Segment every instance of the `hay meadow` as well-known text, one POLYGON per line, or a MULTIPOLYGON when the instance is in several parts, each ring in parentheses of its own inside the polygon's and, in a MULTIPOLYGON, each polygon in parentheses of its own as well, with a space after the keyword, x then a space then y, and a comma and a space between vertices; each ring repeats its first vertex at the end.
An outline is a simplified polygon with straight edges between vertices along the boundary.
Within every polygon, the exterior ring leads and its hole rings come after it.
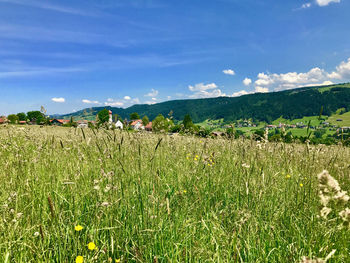
POLYGON ((350 148, 341 146, 273 143, 263 143, 241 139, 204 139, 188 136, 142 133, 131 133, 122 131, 30 126, 25 127, 9 126, 0 128, 0 262, 218 262, 299 262, 304 258, 305 262, 321 262, 332 252, 332 257, 326 262, 350 262, 350 228, 338 217, 335 209, 325 218, 320 215, 319 183, 317 175, 325 169, 337 180, 344 191, 350 191, 350 148))

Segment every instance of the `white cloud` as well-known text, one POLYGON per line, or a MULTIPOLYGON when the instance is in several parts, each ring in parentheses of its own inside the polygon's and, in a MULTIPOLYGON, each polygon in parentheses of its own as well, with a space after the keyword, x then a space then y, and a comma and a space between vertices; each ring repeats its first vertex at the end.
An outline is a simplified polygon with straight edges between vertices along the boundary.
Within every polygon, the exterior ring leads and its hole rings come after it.
POLYGON ((189 87, 188 87, 190 91, 203 91, 217 88, 217 85, 214 83, 206 84, 202 83, 198 83, 193 86, 189 85, 189 87))
POLYGON ((304 4, 300 7, 303 8, 307 8, 311 7, 312 4, 309 2, 304 4))
POLYGON ((154 101, 156 101, 158 99, 156 98, 150 98, 154 101))
POLYGON ((188 87, 190 91, 195 92, 191 95, 188 96, 191 98, 208 98, 213 97, 226 96, 226 94, 221 91, 217 86, 215 83, 203 84, 205 83, 199 83, 193 86, 189 85, 188 87))
POLYGON ((82 102, 86 104, 101 104, 97 101, 92 101, 87 99, 83 99, 82 102))
POLYGON ((255 87, 255 92, 258 93, 265 93, 269 92, 269 89, 267 88, 262 87, 258 86, 255 87))
POLYGON ((115 101, 111 98, 108 98, 107 101, 108 102, 112 102, 115 101))
POLYGON ((104 105, 106 106, 117 107, 121 107, 125 104, 123 102, 115 101, 111 102, 105 102, 104 105))
POLYGON ((156 102, 154 101, 146 101, 143 103, 150 105, 156 104, 156 102))
POLYGON ((132 98, 129 96, 124 96, 124 100, 130 100, 132 98))
POLYGON ((350 78, 350 59, 349 57, 347 61, 343 61, 336 67, 336 71, 335 71, 330 74, 329 75, 330 78, 337 79, 341 79, 350 78))
POLYGON ((154 89, 151 89, 151 92, 147 94, 143 95, 145 96, 150 97, 156 97, 158 95, 159 91, 154 89))
POLYGON ((55 96, 54 98, 50 99, 54 102, 60 103, 64 103, 65 102, 65 98, 61 97, 56 98, 55 96))
POLYGON ((171 96, 167 96, 167 98, 169 101, 172 97, 171 96))
POLYGON ((316 4, 320 6, 326 6, 330 4, 331 3, 340 3, 341 0, 316 0, 316 4))
POLYGON ((245 78, 243 81, 243 83, 245 86, 249 86, 252 82, 253 81, 249 78, 245 78))
POLYGON ((295 72, 291 72, 279 74, 273 73, 258 73, 257 79, 254 83, 256 92, 267 92, 267 90, 271 90, 278 91, 282 90, 291 89, 308 86, 329 85, 333 84, 333 79, 339 81, 348 82, 350 78, 350 58, 345 61, 343 61, 337 66, 335 70, 330 73, 325 70, 318 67, 313 68, 307 72, 303 72, 299 73, 295 72))
POLYGON ((237 92, 236 92, 231 95, 232 97, 236 97, 249 94, 252 92, 247 92, 246 90, 242 90, 237 92))
POLYGON ((329 80, 328 73, 324 70, 317 67, 305 73, 290 72, 282 74, 259 73, 255 82, 256 92, 267 92, 270 88, 276 91, 295 88, 318 83, 329 80))
POLYGON ((139 98, 135 98, 131 100, 131 102, 136 104, 140 104, 140 102, 139 98))
POLYGON ((227 75, 235 75, 235 71, 231 69, 225 69, 227 70, 223 70, 223 73, 227 75))

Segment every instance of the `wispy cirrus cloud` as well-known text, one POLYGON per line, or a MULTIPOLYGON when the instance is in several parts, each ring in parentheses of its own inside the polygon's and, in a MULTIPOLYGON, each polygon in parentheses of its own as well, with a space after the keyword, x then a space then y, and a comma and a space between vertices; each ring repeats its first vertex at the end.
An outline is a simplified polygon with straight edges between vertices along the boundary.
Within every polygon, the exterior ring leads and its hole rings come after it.
POLYGON ((53 75, 65 73, 81 72, 86 70, 87 69, 76 67, 71 67, 53 68, 55 67, 49 68, 51 67, 42 68, 28 67, 30 68, 16 69, 8 71, 0 71, 0 78, 4 78, 25 77, 30 77, 48 75, 53 75))
POLYGON ((51 3, 48 3, 48 1, 43 1, 23 0, 24 1, 16 0, 0 0, 0 3, 5 3, 25 6, 38 8, 48 10, 69 14, 75 15, 88 16, 97 16, 97 13, 82 10, 80 7, 80 9, 76 9, 69 7, 59 5, 55 5, 51 3))

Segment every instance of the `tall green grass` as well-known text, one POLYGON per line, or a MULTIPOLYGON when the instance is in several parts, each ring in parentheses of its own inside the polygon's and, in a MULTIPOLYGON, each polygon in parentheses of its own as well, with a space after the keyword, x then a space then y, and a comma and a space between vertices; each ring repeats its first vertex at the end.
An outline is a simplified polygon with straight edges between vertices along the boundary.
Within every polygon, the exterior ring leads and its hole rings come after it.
POLYGON ((96 131, 67 128, 48 127, 44 128, 7 126, 0 128, 0 262, 74 262, 77 256, 84 256, 84 262, 114 262, 119 259, 123 262, 298 262, 303 256, 314 257, 325 257, 332 249, 337 251, 329 262, 350 262, 350 232, 348 228, 339 229, 336 221, 319 219, 320 204, 318 198, 317 174, 325 168, 337 179, 344 190, 350 190, 350 149, 340 146, 314 146, 274 143, 259 146, 255 141, 245 140, 202 139, 186 136, 173 136, 100 130, 96 131), (88 242, 94 242, 99 249, 90 252, 87 247, 88 242), (83 226, 82 231, 74 231, 77 225, 83 226))

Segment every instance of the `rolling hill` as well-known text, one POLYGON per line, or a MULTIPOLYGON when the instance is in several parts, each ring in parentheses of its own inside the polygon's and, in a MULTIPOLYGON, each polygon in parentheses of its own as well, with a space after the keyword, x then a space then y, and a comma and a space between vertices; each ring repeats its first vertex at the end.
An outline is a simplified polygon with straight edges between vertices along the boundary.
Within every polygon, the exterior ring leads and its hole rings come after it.
POLYGON ((246 95, 238 97, 225 97, 198 99, 176 100, 168 101, 151 105, 134 105, 125 109, 113 107, 95 107, 60 116, 63 118, 69 118, 72 116, 76 119, 86 119, 93 120, 98 112, 105 108, 110 109, 115 114, 120 115, 123 119, 129 117, 130 113, 137 112, 140 116, 147 115, 151 120, 161 113, 165 116, 172 110, 174 119, 178 120, 182 120, 185 114, 190 114, 194 122, 201 122, 207 119, 222 119, 229 121, 251 118, 256 121, 260 121, 271 122, 281 116, 286 119, 294 119, 301 118, 305 116, 312 116, 319 115, 321 109, 323 106, 323 115, 331 115, 341 108, 350 111, 350 83, 326 86, 308 87, 269 93, 258 93, 246 95))

